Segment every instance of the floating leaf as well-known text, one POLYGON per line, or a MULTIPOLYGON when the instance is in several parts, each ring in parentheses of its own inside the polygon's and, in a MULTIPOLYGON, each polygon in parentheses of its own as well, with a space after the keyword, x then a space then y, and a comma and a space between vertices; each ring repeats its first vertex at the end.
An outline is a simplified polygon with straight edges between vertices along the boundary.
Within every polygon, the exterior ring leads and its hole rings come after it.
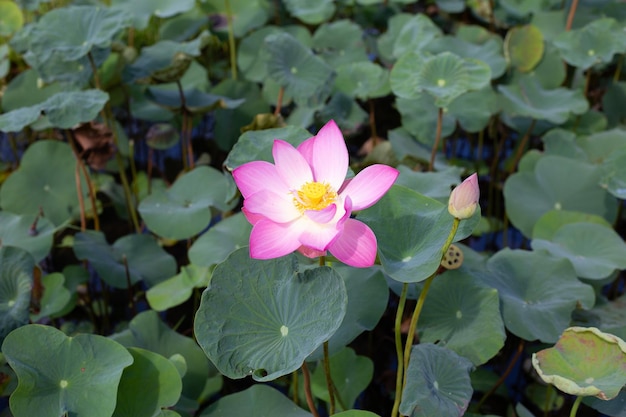
POLYGON ((151 287, 146 293, 146 298, 151 308, 157 311, 163 311, 183 303, 191 297, 194 288, 206 287, 209 283, 211 275, 208 267, 201 267, 191 264, 186 266, 182 266, 180 273, 151 287))
POLYGON ((5 37, 9 37, 23 26, 24 22, 24 17, 18 5, 11 1, 3 0, 0 3, 0 36, 5 37))
POLYGON ((564 225, 557 230, 549 240, 533 239, 531 245, 534 250, 546 250, 555 257, 569 259, 579 277, 590 279, 602 279, 607 277, 617 270, 626 269, 626 245, 623 240, 612 228, 592 223, 574 223, 564 225))
MULTIPOLYGON (((394 61, 397 57, 393 55, 394 49, 394 45, 399 34, 402 30, 405 24, 412 19, 416 19, 423 14, 414 15, 400 12, 392 15, 388 20, 387 25, 387 30, 378 37, 376 46, 381 57, 384 62, 387 63, 394 61)), ((436 25, 434 25, 435 30, 438 29, 436 25)), ((441 35, 441 31, 439 30, 439 35, 441 35)))
POLYGON ((189 238, 199 233, 208 226, 212 218, 211 207, 225 208, 227 202, 231 197, 229 184, 223 174, 212 167, 200 166, 178 178, 174 184, 168 190, 151 194, 140 203, 138 210, 149 229, 160 236, 170 239, 179 240, 189 238))
POLYGON ((4 245, 0 247, 0 342, 13 330, 28 323, 29 319, 29 311, 31 296, 31 290, 33 283, 33 271, 35 267, 35 262, 31 255, 23 249, 4 245))
POLYGON ((437 200, 446 205, 450 196, 451 186, 460 184, 460 179, 463 169, 455 166, 451 166, 445 169, 435 172, 415 172, 405 165, 400 165, 396 168, 401 172, 395 183, 397 185, 401 185, 411 189, 427 197, 437 200))
POLYGON ((602 174, 599 184, 614 196, 623 200, 626 200, 626 152, 617 152, 605 159, 600 167, 602 174))
POLYGON ((563 210, 551 210, 542 215, 536 223, 533 229, 532 238, 535 239, 551 240, 557 231, 564 225, 575 223, 592 223, 604 226, 610 229, 613 226, 603 218, 596 215, 579 212, 563 210))
POLYGON ((118 385, 124 368, 132 363, 133 359, 126 349, 110 339, 92 334, 81 334, 70 338, 60 331, 50 326, 36 325, 27 325, 13 331, 6 338, 2 346, 2 352, 18 377, 18 385, 10 399, 11 410, 16 417, 28 417, 37 415, 54 416, 67 414, 86 415, 97 417, 110 417, 115 407, 118 385))
POLYGON ((558 339, 558 335, 569 325, 572 311, 580 304, 585 308, 592 308, 596 296, 591 286, 579 282, 571 263, 565 259, 556 259, 546 253, 503 249, 490 258, 487 264, 488 273, 478 275, 484 284, 498 290, 501 302, 501 308, 505 325, 510 332, 526 340, 539 340, 545 343, 553 343, 558 339))
MULTIPOLYGON (((330 370, 332 379, 336 389, 336 396, 340 395, 342 401, 338 401, 338 410, 343 410, 340 404, 344 405, 351 408, 354 404, 357 398, 367 387, 372 380, 374 371, 374 365, 371 359, 367 357, 358 355, 350 348, 347 347, 330 357, 330 370)), ((316 368, 311 377, 311 388, 314 396, 322 400, 328 402, 330 401, 326 380, 326 375, 322 365, 316 368)))
POLYGON ((400 414, 413 417, 448 416, 462 416, 469 405, 473 393, 469 373, 473 367, 470 361, 445 348, 429 343, 421 343, 412 347, 410 359, 406 377, 407 382, 404 388, 400 408, 400 414))
POLYGON ((172 362, 166 358, 156 353, 143 349, 130 347, 128 351, 133 356, 133 363, 123 371, 119 386, 116 407, 112 417, 153 417, 159 413, 163 407, 167 407, 175 405, 181 395, 182 383, 178 371, 172 362))
POLYGON ((113 245, 109 246, 103 234, 95 231, 76 233, 74 243, 74 253, 79 260, 88 260, 104 281, 116 288, 128 288, 129 280, 131 285, 143 280, 150 287, 174 275, 176 270, 176 264, 175 259, 161 248, 152 236, 140 234, 131 234, 118 239, 113 245))
POLYGON ((65 278, 61 273, 55 272, 41 278, 41 283, 43 287, 43 295, 39 303, 39 311, 35 314, 31 314, 31 321, 36 322, 45 317, 55 317, 70 301, 72 293, 64 286, 65 278))
POLYGON ((506 336, 500 312, 498 293, 495 289, 489 289, 479 286, 472 275, 465 273, 461 270, 445 272, 434 280, 420 316, 420 341, 436 343, 440 346, 444 346, 469 360, 475 365, 481 365, 496 355, 503 346, 506 336))
POLYGON ((507 32, 504 45, 506 57, 511 66, 522 72, 530 72, 540 61, 544 52, 544 42, 542 32, 536 26, 530 25, 518 26, 514 27, 507 32))
MULTIPOLYGON (((420 13, 411 17, 410 14, 407 18, 403 17, 397 17, 395 23, 402 26, 397 29, 397 34, 393 43, 392 56, 397 59, 409 52, 418 53, 432 41, 443 34, 440 28, 425 14, 420 13)), ((392 32, 391 36, 395 35, 392 32)))
POLYGON ((519 79, 516 84, 497 86, 500 94, 500 105, 504 113, 511 117, 527 117, 539 120, 546 120, 555 124, 561 124, 567 121, 571 114, 579 115, 588 111, 589 105, 581 90, 570 90, 565 88, 545 89, 533 78, 525 77, 519 79))
POLYGON ((299 272, 295 255, 269 260, 255 260, 250 258, 247 247, 230 254, 228 259, 216 267, 210 285, 204 292, 195 320, 195 334, 201 347, 223 375, 232 378, 243 378, 250 375, 257 381, 268 381, 287 374, 299 368, 306 357, 331 336, 338 328, 345 314, 347 299, 345 285, 339 274, 330 268, 324 267, 299 272))
MULTIPOLYGON (((396 98, 397 107, 402 117, 402 125, 404 129, 416 137, 418 141, 432 148, 436 135, 436 130, 438 114, 438 108, 435 104, 435 98, 429 94, 425 93, 420 93, 417 98, 413 99, 396 98)), ((456 122, 453 116, 448 112, 444 111, 442 125, 441 137, 446 137, 453 133, 456 126, 456 122)), ((430 152, 424 160, 428 161, 430 157, 430 152)))
POLYGON ((337 89, 352 97, 356 97, 363 100, 387 95, 389 92, 389 74, 387 70, 378 65, 368 61, 363 62, 356 62, 342 65, 337 68, 337 77, 335 80, 335 85, 337 89))
POLYGON ((626 48, 626 40, 621 36, 613 36, 618 32, 623 31, 622 25, 612 18, 600 18, 594 20, 582 28, 564 32, 555 38, 553 42, 560 52, 564 60, 570 64, 585 70, 596 64, 610 62, 615 54, 619 53, 623 53, 626 48))
POLYGON ((448 107, 448 115, 457 119, 459 123, 467 132, 474 133, 479 132, 485 128, 489 122, 492 116, 496 114, 499 110, 496 94, 491 86, 487 86, 479 90, 466 92, 455 99, 448 107))
POLYGON ((119 10, 123 11, 125 15, 130 15, 133 19, 133 27, 140 30, 145 29, 148 25, 150 19, 153 15, 162 18, 170 17, 191 10, 194 6, 195 2, 192 0, 185 0, 174 2, 167 0, 142 0, 129 2, 122 0, 113 0, 110 7, 115 10, 119 10))
POLYGON ((602 332, 596 328, 570 327, 564 331, 554 347, 542 350, 532 355, 533 366, 545 382, 552 384, 562 391, 571 395, 582 396, 595 396, 603 400, 609 400, 617 396, 622 388, 626 383, 626 342, 611 334, 602 332))
POLYGON ((195 265, 208 267, 213 266, 222 262, 234 251, 244 246, 248 246, 249 238, 252 226, 241 212, 222 220, 200 236, 192 245, 189 249, 188 254, 189 260, 195 265))
POLYGON ((277 390, 266 385, 260 384, 256 384, 243 391, 223 397, 203 411, 199 417, 232 417, 233 415, 244 416, 266 415, 276 417, 312 417, 311 413, 305 411, 292 402, 283 394, 277 390))
POLYGON ((519 172, 509 177, 505 183, 504 192, 506 210, 513 225, 519 229, 525 236, 530 237, 534 226, 541 216, 552 209, 576 211, 601 216, 611 223, 615 219, 617 207, 617 200, 598 185, 601 174, 599 170, 587 163, 557 156, 544 156, 537 161, 534 172, 519 172))
POLYGON ((487 64, 491 70, 491 78, 495 79, 501 76, 506 71, 507 63, 503 54, 503 46, 502 39, 498 36, 493 36, 478 40, 474 42, 464 39, 458 36, 447 36, 435 38, 425 46, 425 50, 435 54, 447 51, 455 54, 463 58, 469 58, 481 61, 487 64))
POLYGON ((265 24, 269 18, 271 9, 268 0, 231 0, 227 3, 223 0, 204 0, 198 4, 204 12, 209 15, 215 15, 220 18, 220 24, 213 27, 212 30, 219 32, 228 32, 227 18, 232 18, 232 29, 235 37, 240 38, 247 34, 248 32, 265 24))
POLYGON ((0 211, 0 241, 2 245, 19 247, 29 252, 35 258, 35 262, 39 262, 48 255, 52 246, 53 238, 56 228, 45 218, 40 218, 36 215, 18 215, 5 211, 0 211))
POLYGON ((291 15, 299 19, 306 24, 316 25, 326 21, 335 13, 336 8, 333 0, 319 0, 315 2, 311 2, 307 0, 285 0, 285 6, 291 15))
POLYGON ((365 43, 362 36, 363 30, 358 24, 351 20, 343 19, 323 24, 316 30, 312 40, 312 47, 329 65, 335 68, 348 64, 354 64, 362 62, 369 62, 365 43))

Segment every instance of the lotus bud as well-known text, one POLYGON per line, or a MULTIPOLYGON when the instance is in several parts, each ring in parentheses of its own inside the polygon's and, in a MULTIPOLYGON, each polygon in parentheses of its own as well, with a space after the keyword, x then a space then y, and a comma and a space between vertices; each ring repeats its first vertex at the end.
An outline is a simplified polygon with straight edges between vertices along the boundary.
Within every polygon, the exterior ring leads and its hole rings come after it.
POLYGON ((450 196, 448 208, 449 213, 456 218, 461 220, 470 218, 475 213, 480 194, 477 175, 476 172, 466 179, 458 186, 453 190, 450 196))

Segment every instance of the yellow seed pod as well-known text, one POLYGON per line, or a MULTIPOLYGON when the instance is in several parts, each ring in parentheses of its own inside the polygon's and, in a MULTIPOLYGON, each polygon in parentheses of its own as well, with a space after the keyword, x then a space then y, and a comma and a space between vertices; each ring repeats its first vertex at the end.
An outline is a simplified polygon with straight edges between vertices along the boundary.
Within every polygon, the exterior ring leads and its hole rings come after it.
POLYGON ((464 257, 463 253, 459 247, 453 244, 451 244, 448 249, 441 262, 441 266, 447 269, 458 269, 462 265, 464 257))

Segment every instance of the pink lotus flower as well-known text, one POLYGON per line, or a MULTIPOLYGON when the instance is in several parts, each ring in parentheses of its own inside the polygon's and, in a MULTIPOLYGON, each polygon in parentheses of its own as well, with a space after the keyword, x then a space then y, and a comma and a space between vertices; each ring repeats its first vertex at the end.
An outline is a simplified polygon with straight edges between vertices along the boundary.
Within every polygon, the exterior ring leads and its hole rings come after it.
POLYGON ((371 229, 363 223, 350 217, 353 211, 365 209, 378 201, 392 185, 399 174, 395 168, 380 164, 367 167, 352 179, 346 180, 349 158, 343 136, 334 121, 329 121, 318 133, 295 148, 285 141, 275 139, 272 152, 275 164, 263 161, 253 161, 240 166, 233 171, 235 181, 244 198, 243 212, 253 226, 250 238, 250 256, 257 259, 270 259, 286 255, 297 250, 309 257, 323 256, 328 251, 341 262, 357 267, 372 266, 376 258, 377 244, 375 236, 371 229))
POLYGON ((455 217, 459 219, 468 219, 475 213, 480 195, 477 174, 474 173, 463 181, 460 185, 455 188, 452 192, 449 199, 448 211, 455 217))

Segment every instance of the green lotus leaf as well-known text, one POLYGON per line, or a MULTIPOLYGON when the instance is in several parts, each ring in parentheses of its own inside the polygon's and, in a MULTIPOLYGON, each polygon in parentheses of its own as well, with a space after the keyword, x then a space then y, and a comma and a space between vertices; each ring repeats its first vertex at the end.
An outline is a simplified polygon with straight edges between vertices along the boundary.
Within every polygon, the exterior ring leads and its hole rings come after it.
POLYGON ((226 159, 224 163, 228 170, 232 170, 245 163, 257 160, 261 160, 273 162, 272 151, 272 146, 275 139, 283 140, 295 146, 296 146, 312 136, 306 129, 293 126, 288 126, 284 128, 262 130, 260 131, 250 131, 243 133, 226 159))
POLYGON ((193 292, 194 288, 200 288, 205 287, 210 283, 211 274, 208 267, 202 267, 191 264, 181 267, 180 273, 151 287, 146 293, 146 298, 151 308, 157 311, 163 311, 176 306, 182 304, 190 298, 193 292))
POLYGON ((499 2, 499 6, 509 15, 515 18, 524 18, 530 14, 542 11, 546 6, 547 0, 503 0, 499 2))
MULTIPOLYGON (((344 281, 348 299, 345 316, 340 326, 328 341, 328 348, 331 355, 339 351, 350 343, 365 331, 371 331, 378 323, 385 311, 388 299, 387 284, 381 270, 377 268, 361 269, 352 268, 342 264, 333 265, 333 269, 340 274, 344 281), (364 304, 362 300, 369 300, 364 304)), ((323 358, 323 347, 319 346, 306 360, 319 360, 323 358)))
POLYGON ((350 96, 365 100, 369 98, 374 98, 384 96, 389 93, 389 72, 381 66, 368 61, 356 62, 342 65, 337 68, 337 77, 335 80, 335 85, 337 89, 350 96))
MULTIPOLYGON (((159 27, 159 39, 164 39, 181 42, 194 37, 198 33, 209 24, 209 17, 197 7, 193 6, 192 8, 185 12, 173 16, 162 22, 162 23, 159 27)), ((168 12, 175 9, 180 4, 172 4, 168 3, 168 7, 172 5, 173 9, 166 9, 168 12)))
POLYGON ((323 103, 329 95, 335 75, 333 69, 295 38, 287 33, 278 33, 265 37, 265 45, 268 51, 267 62, 268 74, 272 79, 285 88, 285 92, 294 98, 296 103, 312 105, 323 103))
POLYGON ((285 6, 290 14, 307 24, 316 25, 324 22, 330 19, 335 12, 336 8, 333 0, 320 0, 315 2, 311 2, 307 0, 285 0, 285 6))
POLYGON ((460 125, 468 132, 474 133, 479 132, 485 128, 492 116, 496 114, 499 110, 496 93, 491 86, 487 86, 479 90, 466 92, 452 101, 448 107, 448 114, 457 119, 460 125))
POLYGON ((168 149, 179 143, 180 139, 179 131, 171 124, 167 123, 157 123, 152 125, 146 134, 146 144, 153 149, 162 150, 168 149))
POLYGON ((199 417, 230 417, 234 415, 243 416, 266 415, 276 417, 312 417, 312 414, 304 410, 291 401, 281 392, 267 385, 260 384, 256 384, 243 391, 223 397, 203 411, 199 417))
POLYGON ((563 157, 549 155, 542 157, 537 161, 534 172, 519 172, 509 177, 505 183, 504 188, 505 207, 511 221, 525 236, 530 237, 534 226, 541 216, 552 209, 575 211, 597 215, 612 223, 615 218, 617 207, 617 200, 605 190, 598 185, 602 173, 595 167, 587 163, 563 157))
POLYGON ((318 121, 322 122, 334 119, 341 130, 346 131, 356 131, 367 122, 368 113, 364 111, 356 100, 337 90, 331 97, 327 104, 316 113, 318 121))
POLYGON ((462 12, 465 8, 465 0, 436 0, 436 3, 439 9, 448 13, 458 13, 462 12))
MULTIPOLYGON (((190 90, 183 90, 185 108, 192 113, 205 113, 219 107, 232 109, 237 107, 243 103, 246 99, 233 99, 204 92, 194 88, 190 90)), ((147 96, 158 104, 171 110, 177 110, 181 109, 183 104, 179 91, 159 86, 149 87, 146 91, 147 96)))
POLYGON ((614 127, 621 124, 626 124, 626 108, 622 105, 626 100, 626 82, 618 82, 608 85, 602 99, 602 108, 608 120, 609 127, 614 127))
POLYGON ((544 252, 535 252, 504 249, 492 256, 487 263, 488 273, 478 275, 481 281, 487 286, 498 290, 501 302, 501 308, 506 328, 514 334, 526 340, 539 340, 545 343, 552 343, 556 341, 560 333, 569 325, 572 313, 579 304, 584 308, 591 308, 595 300, 595 295, 592 287, 580 282, 570 262, 565 259, 557 259, 544 252))
POLYGON ((251 374, 256 381, 268 381, 290 373, 299 368, 306 357, 325 341, 329 339, 340 326, 346 311, 347 297, 344 283, 339 274, 329 267, 321 267, 298 272, 296 257, 291 256, 268 260, 255 260, 250 258, 247 247, 234 252, 214 270, 211 284, 204 292, 194 321, 195 334, 200 345, 209 358, 223 374, 230 378, 243 378, 251 374))
POLYGON ((112 417, 153 417, 159 413, 162 408, 175 405, 181 395, 182 385, 181 378, 174 364, 166 358, 156 353, 140 348, 132 347, 127 349, 133 358, 133 363, 123 371, 119 386, 116 407, 112 417))
MULTIPOLYGON (((337 401, 338 411, 344 411, 342 404, 349 409, 355 404, 357 398, 367 387, 372 380, 374 371, 374 365, 372 360, 367 357, 357 355, 353 349, 346 347, 337 353, 330 356, 330 371, 333 382, 340 396, 341 401, 337 401)), ((311 377, 311 389, 314 396, 326 402, 330 401, 326 379, 326 375, 322 366, 318 366, 313 373, 311 377)))
MULTIPOLYGON (((438 108, 435 104, 435 98, 429 94, 425 93, 421 93, 414 99, 396 98, 397 107, 402 117, 402 127, 416 138, 419 142, 432 148, 436 135, 436 131, 438 112, 438 108)), ((446 137, 453 133, 456 127, 456 121, 449 111, 444 111, 443 116, 441 136, 446 137)), ((428 161, 430 155, 424 160, 428 161)))
POLYGON ((618 152, 605 159, 601 166, 602 175, 599 184, 617 198, 624 200, 626 199, 626 152, 618 152))
POLYGON ((473 393, 469 373, 473 367, 470 361, 443 347, 429 343, 421 343, 412 347, 402 399, 399 410, 402 415, 414 417, 428 417, 436 415, 445 416, 462 416, 468 407, 473 393))
POLYGON ((351 20, 344 19, 322 24, 315 32, 312 39, 312 47, 331 67, 336 68, 346 64, 354 64, 362 62, 369 62, 365 43, 362 37, 363 29, 356 23, 351 20))
POLYGON ((558 230, 564 225, 576 223, 593 223, 611 229, 612 225, 605 219, 597 215, 573 211, 561 210, 550 210, 539 218, 534 227, 531 235, 533 239, 539 239, 551 241, 558 230))
POLYGON ((452 166, 436 172, 418 172, 414 171, 405 165, 399 165, 397 168, 400 174, 395 184, 407 187, 427 197, 437 200, 443 204, 447 204, 450 196, 450 187, 454 184, 459 184, 461 175, 463 172, 463 168, 452 166))
POLYGON ((3 245, 0 250, 0 342, 13 330, 28 323, 29 321, 29 311, 31 296, 31 290, 33 283, 33 271, 35 267, 35 261, 29 253, 22 249, 15 247, 3 245))
POLYGON ((425 46, 425 50, 435 54, 447 51, 455 54, 463 58, 469 58, 481 61, 487 64, 491 70, 491 78, 495 79, 501 76, 506 71, 507 63, 503 54, 503 44, 500 37, 490 37, 486 39, 481 39, 482 42, 471 42, 460 37, 449 36, 439 37, 434 39, 425 46))
MULTIPOLYGON (((407 13, 396 13, 390 17, 387 23, 387 30, 378 37, 376 46, 381 57, 384 62, 392 62, 397 58, 394 54, 394 45, 398 36, 406 24, 411 20, 420 15, 414 15, 407 13)), ((441 36, 441 31, 438 32, 441 36)))
POLYGON ((9 37, 23 26, 24 22, 24 17, 20 8, 18 5, 11 1, 3 0, 0 3, 0 36, 5 37, 9 37))
POLYGON ((539 120, 546 120, 555 124, 563 124, 572 114, 579 115, 585 113, 590 107, 581 90, 570 90, 565 88, 545 89, 533 78, 520 78, 516 84, 498 86, 500 105, 504 113, 511 117, 527 117, 539 120))
POLYGON ((432 40, 444 34, 441 30, 426 14, 418 14, 409 18, 397 17, 397 24, 402 26, 398 29, 393 42, 392 56, 397 59, 409 52, 420 53, 432 40))
POLYGON ((456 98, 467 91, 481 89, 489 83, 491 78, 491 71, 487 65, 479 61, 471 59, 464 59, 447 51, 434 56, 423 55, 416 53, 408 53, 402 56, 393 67, 390 76, 391 90, 399 97, 410 99, 416 99, 420 93, 425 92, 435 97, 435 106, 440 107, 446 107, 456 98))
POLYGON ((613 36, 617 32, 622 31, 622 25, 612 18, 600 18, 593 21, 581 28, 562 33, 554 39, 553 43, 559 50, 563 59, 570 64, 583 70, 588 69, 596 64, 610 62, 615 54, 619 53, 623 53, 626 48, 626 40, 620 36, 613 36))
POLYGON ((179 240, 189 238, 199 233, 207 227, 211 221, 212 217, 211 207, 226 209, 226 204, 233 196, 229 182, 223 173, 211 167, 205 166, 200 166, 179 177, 169 189, 161 192, 155 192, 141 201, 138 210, 149 229, 160 236, 170 239, 179 240))
POLYGON ((176 270, 176 260, 161 248, 154 238, 148 235, 136 234, 127 235, 117 240, 113 245, 109 245, 101 232, 88 231, 76 234, 73 247, 76 257, 81 260, 88 260, 103 280, 113 287, 126 289, 130 285, 143 281, 150 287, 174 275, 176 270))
POLYGON ((44 217, 40 218, 36 215, 18 215, 4 211, 0 211, 0 241, 2 245, 19 247, 29 252, 35 258, 35 262, 39 262, 48 255, 52 246, 54 233, 56 229, 49 220, 44 217))
POLYGON ((150 19, 153 15, 161 18, 165 18, 189 11, 194 7, 195 3, 193 0, 185 0, 174 2, 167 0, 142 0, 129 2, 121 0, 113 0, 111 4, 111 9, 123 11, 126 16, 131 16, 133 20, 133 27, 140 30, 145 29, 148 25, 150 19))
POLYGON ((564 225, 556 231, 550 240, 533 239, 531 245, 534 250, 546 250, 555 257, 569 259, 579 277, 590 279, 602 279, 607 277, 617 270, 626 269, 626 245, 621 238, 612 228, 592 223, 573 223, 564 225))
POLYGON ((583 403, 596 410, 608 416, 622 417, 626 417, 626 390, 621 390, 619 394, 613 399, 608 401, 600 399, 596 397, 584 397, 583 403))
POLYGON ((608 126, 608 120, 604 112, 591 108, 586 112, 579 116, 571 117, 566 123, 562 125, 563 128, 574 131, 579 135, 590 135, 606 131, 608 126))
POLYGON ((15 417, 23 417, 39 415, 52 416, 68 414, 108 417, 112 415, 116 404, 118 385, 124 368, 133 363, 133 358, 124 347, 113 341, 101 336, 90 334, 81 334, 74 337, 69 337, 51 326, 35 325, 27 325, 13 331, 6 337, 1 350, 18 377, 18 385, 10 399, 11 411, 15 417))
POLYGON ((588 157, 584 150, 579 145, 577 142, 577 137, 575 133, 561 128, 553 128, 543 135, 542 140, 544 144, 544 151, 546 155, 562 156, 568 158, 585 162, 588 162, 588 157))
POLYGON ((468 359, 477 366, 486 362, 498 353, 503 346, 506 336, 500 312, 498 290, 481 287, 472 275, 463 272, 459 269, 448 271, 434 280, 420 316, 420 341, 436 343, 440 346, 444 346, 461 356, 468 359))
POLYGON ((36 322, 45 317, 56 317, 70 301, 72 294, 64 285, 65 281, 65 277, 61 273, 55 272, 41 278, 41 283, 44 289, 42 298, 41 298, 38 312, 31 314, 31 321, 36 322))
POLYGON ((542 32, 535 26, 529 24, 527 25, 514 27, 507 32, 504 45, 504 49, 507 60, 512 67, 522 72, 529 72, 539 63, 542 58, 544 51, 544 42, 542 32))
POLYGON ((511 84, 516 83, 519 79, 530 78, 534 79, 545 89, 555 89, 562 86, 566 76, 566 66, 563 65, 563 62, 554 46, 550 44, 544 44, 545 46, 543 56, 539 62, 531 71, 524 73, 517 71, 513 72, 513 75, 511 84))
POLYGON ((203 234, 193 243, 188 252, 188 257, 192 264, 209 267, 220 263, 226 259, 232 252, 240 248, 248 245, 250 232, 252 227, 243 214, 244 213, 238 213, 220 221, 203 234))
POLYGON ((587 155, 589 162, 596 164, 603 164, 605 160, 609 159, 623 153, 626 146, 626 133, 620 129, 611 129, 578 139, 576 145, 582 149, 587 155))
POLYGON ((199 3, 200 8, 208 15, 218 15, 223 23, 211 30, 218 32, 227 32, 228 26, 226 23, 229 15, 232 16, 232 24, 233 32, 236 38, 241 38, 254 29, 264 26, 271 15, 271 9, 269 0, 231 0, 227 3, 223 0, 206 0, 199 3))
POLYGON ((602 332, 596 328, 570 327, 564 331, 554 347, 542 350, 532 355, 532 365, 544 382, 554 385, 563 392, 573 395, 582 396, 595 396, 603 400, 609 400, 617 396, 622 388, 626 383, 626 342, 614 335, 602 332))
POLYGON ((7 44, 2 44, 4 45, 0 45, 0 78, 4 78, 8 73, 10 68, 9 51, 9 45, 7 44))
MULTIPOLYGON (((359 213, 358 219, 369 225, 377 236, 379 257, 385 272, 392 278, 401 282, 419 282, 426 279, 439 268, 442 256, 442 248, 452 227, 453 218, 448 212, 446 205, 401 186, 395 184, 377 204, 359 213)), ((470 235, 480 218, 480 209, 470 220, 462 222, 454 240, 460 240, 470 235)))
MULTIPOLYGON (((44 216, 57 227, 79 215, 78 200, 75 181, 75 170, 76 160, 68 144, 59 141, 49 140, 37 141, 27 148, 22 158, 19 169, 11 174, 5 181, 0 189, 0 206, 5 210, 24 215, 36 216, 43 209, 44 216)), ((82 191, 87 202, 87 193, 85 185, 82 191)))

